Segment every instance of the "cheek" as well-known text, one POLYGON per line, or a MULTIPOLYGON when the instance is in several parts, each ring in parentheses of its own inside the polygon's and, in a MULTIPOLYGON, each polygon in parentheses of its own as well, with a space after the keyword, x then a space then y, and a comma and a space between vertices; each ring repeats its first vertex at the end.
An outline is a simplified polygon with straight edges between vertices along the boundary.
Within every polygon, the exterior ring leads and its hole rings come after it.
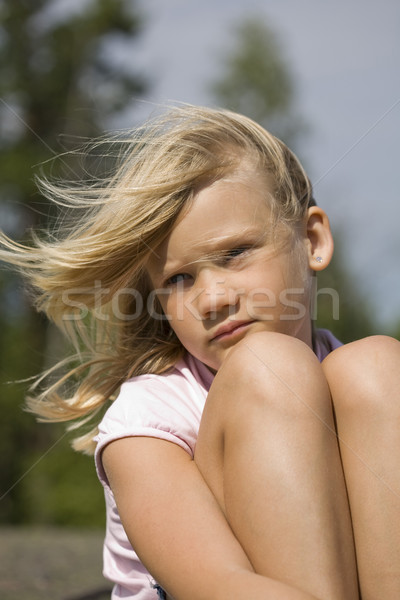
POLYGON ((250 294, 254 296, 262 295, 270 297, 274 295, 279 295, 280 291, 287 286, 289 279, 287 276, 287 269, 283 268, 279 262, 266 261, 265 263, 258 266, 255 269, 248 273, 244 282, 250 294))
POLYGON ((165 316, 169 322, 172 329, 178 334, 179 329, 183 321, 185 316, 184 311, 184 300, 181 294, 176 294, 172 292, 159 297, 159 301, 165 316))
POLYGON ((249 310, 260 316, 265 311, 271 316, 265 318, 273 319, 275 314, 287 311, 291 301, 294 297, 297 302, 303 300, 306 289, 303 274, 296 269, 290 268, 288 261, 280 258, 272 261, 267 261, 258 268, 248 272, 245 283, 247 288, 246 300, 249 310))
POLYGON ((303 239, 300 239, 295 242, 291 251, 288 256, 288 263, 287 276, 289 281, 292 281, 296 283, 295 287, 301 287, 306 288, 309 286, 310 272, 308 260, 308 251, 303 239))

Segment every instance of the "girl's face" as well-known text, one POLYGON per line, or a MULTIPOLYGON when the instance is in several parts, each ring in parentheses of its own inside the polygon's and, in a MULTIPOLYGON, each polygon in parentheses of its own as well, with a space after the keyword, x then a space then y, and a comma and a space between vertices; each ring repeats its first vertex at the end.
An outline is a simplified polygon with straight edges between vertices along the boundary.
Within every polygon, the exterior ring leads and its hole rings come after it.
MULTIPOLYGON (((308 305, 308 292, 305 288, 308 270, 304 260, 296 260, 289 248, 290 244, 282 244, 280 251, 273 245, 269 231, 271 219, 268 204, 268 186, 265 177, 254 171, 240 170, 200 190, 189 209, 182 214, 168 237, 156 250, 148 264, 148 274, 170 325, 185 348, 193 355, 213 370, 218 370, 230 349, 251 332, 266 331, 280 332, 297 337, 311 346, 311 324, 308 305), (295 261, 297 268, 292 268, 295 261)), ((306 253, 306 236, 299 248, 306 253)))

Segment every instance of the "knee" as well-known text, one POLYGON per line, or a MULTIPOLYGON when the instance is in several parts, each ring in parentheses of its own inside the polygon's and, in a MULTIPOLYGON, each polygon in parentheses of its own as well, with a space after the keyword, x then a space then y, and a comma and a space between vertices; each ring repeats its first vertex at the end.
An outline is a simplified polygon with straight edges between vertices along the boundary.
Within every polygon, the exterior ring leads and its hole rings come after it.
POLYGON ((230 409, 232 409, 232 398, 244 399, 247 411, 251 407, 276 409, 280 411, 290 412, 291 416, 317 409, 319 403, 326 403, 329 391, 320 363, 311 349, 298 339, 283 334, 268 332, 260 332, 248 336, 233 349, 224 362, 213 383, 212 390, 223 389, 229 394, 230 409))
POLYGON ((224 362, 217 376, 232 377, 238 382, 243 379, 249 384, 249 375, 254 383, 264 382, 266 377, 275 374, 284 375, 286 379, 296 379, 291 375, 298 370, 297 375, 304 371, 314 367, 317 360, 310 348, 300 340, 284 334, 269 332, 260 332, 249 335, 234 347, 224 362))
POLYGON ((339 348, 333 352, 323 361, 322 366, 331 390, 335 407, 349 411, 360 411, 369 412, 377 417, 381 413, 391 411, 400 411, 399 393, 400 377, 400 342, 390 337, 378 335, 366 338, 353 342, 339 348))

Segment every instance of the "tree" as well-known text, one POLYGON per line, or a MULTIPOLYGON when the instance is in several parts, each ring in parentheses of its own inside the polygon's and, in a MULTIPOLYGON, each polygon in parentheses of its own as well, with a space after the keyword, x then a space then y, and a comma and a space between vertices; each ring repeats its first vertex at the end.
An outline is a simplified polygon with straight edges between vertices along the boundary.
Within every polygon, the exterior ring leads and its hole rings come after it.
MULTIPOLYGON (((141 19, 132 0, 82 0, 80 4, 72 3, 68 9, 56 0, 0 0, 0 226, 7 226, 13 236, 20 238, 27 227, 46 228, 52 218, 52 208, 36 189, 33 174, 39 169, 45 173, 51 169, 52 177, 62 167, 71 179, 77 176, 78 163, 67 161, 67 156, 53 163, 54 155, 76 143, 76 139, 97 136, 104 128, 109 120, 145 90, 146 82, 134 69, 133 42, 140 31, 141 19), (121 62, 121 46, 128 61, 121 62)), ((19 279, 0 271, 0 398, 2 413, 2 431, 0 437, 0 522, 60 522, 91 523, 101 521, 100 511, 102 492, 95 479, 92 462, 67 450, 67 441, 60 427, 36 424, 31 416, 24 413, 21 408, 27 384, 10 385, 6 382, 28 378, 40 372, 49 353, 49 339, 54 339, 55 334, 42 317, 30 310, 19 279), (92 481, 86 487, 77 485, 69 494, 67 481, 92 481), (49 482, 49 472, 58 473, 59 483, 56 487, 49 482), (44 453, 54 444, 54 448, 44 458, 44 453), (28 471, 37 460, 37 467, 28 471)), ((51 343, 52 354, 58 344, 51 343)))
POLYGON ((299 135, 305 131, 305 124, 294 107, 295 91, 294 79, 276 34, 260 17, 251 17, 234 26, 232 47, 222 55, 222 76, 210 84, 210 91, 218 104, 250 117, 276 135, 291 147, 295 145, 299 135))
MULTIPOLYGON (((125 0, 98 0, 94 2, 84 1, 78 13, 71 11, 61 17, 54 14, 55 0, 0 0, 1 29, 0 34, 2 49, 0 56, 0 95, 1 99, 0 124, 2 141, 0 145, 0 178, 3 190, 2 197, 20 205, 35 205, 40 201, 32 179, 32 167, 46 161, 61 150, 57 142, 62 134, 64 140, 76 137, 96 136, 103 130, 106 119, 125 106, 133 96, 143 93, 145 81, 132 73, 132 66, 127 71, 117 67, 114 46, 121 37, 129 44, 139 30, 140 19, 130 9, 132 3, 125 0)), ((29 211, 29 217, 25 212, 24 221, 36 225, 39 219, 38 212, 29 211)), ((47 208, 43 208, 45 221, 47 208)))

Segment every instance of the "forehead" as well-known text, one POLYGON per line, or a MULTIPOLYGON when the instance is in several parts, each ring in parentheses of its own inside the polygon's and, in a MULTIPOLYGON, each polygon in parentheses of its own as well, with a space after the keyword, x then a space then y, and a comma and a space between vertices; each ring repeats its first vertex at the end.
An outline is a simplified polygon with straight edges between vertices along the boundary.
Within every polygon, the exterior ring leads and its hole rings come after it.
POLYGON ((185 226, 190 226, 194 221, 212 228, 212 216, 222 217, 228 226, 239 220, 247 221, 252 220, 259 214, 269 212, 270 187, 266 177, 255 170, 239 170, 216 181, 200 189, 194 198, 188 210, 183 213, 176 225, 175 229, 185 220, 185 226))
POLYGON ((243 241, 246 235, 251 235, 255 238, 264 235, 270 225, 270 189, 267 178, 256 171, 252 170, 239 170, 204 187, 196 193, 187 210, 183 211, 168 236, 149 260, 148 271, 152 274, 197 260, 203 255, 225 247, 231 243, 243 241))

